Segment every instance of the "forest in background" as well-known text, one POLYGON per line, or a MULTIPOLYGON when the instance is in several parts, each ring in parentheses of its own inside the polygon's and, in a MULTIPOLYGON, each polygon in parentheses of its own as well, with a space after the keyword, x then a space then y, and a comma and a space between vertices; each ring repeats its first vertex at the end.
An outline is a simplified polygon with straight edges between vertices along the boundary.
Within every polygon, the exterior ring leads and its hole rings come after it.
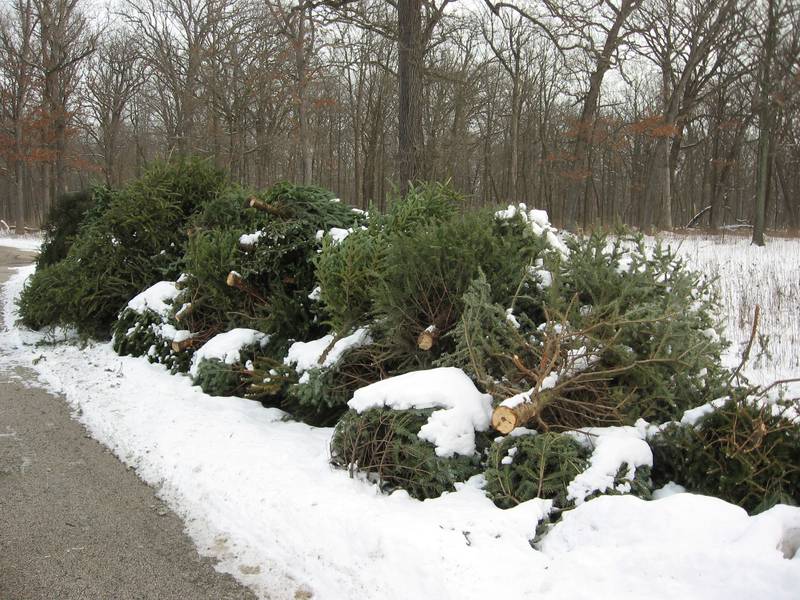
POLYGON ((746 223, 790 230, 800 227, 800 9, 794 0, 556 0, 502 2, 471 0, 118 0, 107 6, 86 0, 5 0, 0 11, 0 219, 38 228, 55 197, 98 181, 114 186, 141 173, 149 162, 179 155, 203 156, 229 171, 236 182, 261 189, 282 179, 325 186, 357 206, 382 208, 407 180, 448 180, 475 205, 521 202, 547 210, 556 225, 585 228, 623 223, 647 229, 697 224, 716 227, 746 223))

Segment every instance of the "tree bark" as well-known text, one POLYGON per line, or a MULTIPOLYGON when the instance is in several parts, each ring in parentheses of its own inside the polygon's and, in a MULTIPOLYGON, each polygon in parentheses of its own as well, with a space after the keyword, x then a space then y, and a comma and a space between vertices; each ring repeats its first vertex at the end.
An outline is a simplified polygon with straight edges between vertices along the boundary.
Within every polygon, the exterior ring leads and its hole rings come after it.
POLYGON ((399 96, 398 101, 398 173, 401 194, 405 194, 410 186, 419 176, 419 159, 422 143, 422 61, 424 54, 424 41, 422 37, 422 27, 421 0, 398 0, 397 5, 399 38, 398 49, 399 96))
POLYGON ((785 171, 785 164, 782 156, 778 155, 775 158, 777 177, 783 200, 785 209, 789 218, 789 229, 796 232, 800 226, 800 219, 798 216, 798 211, 797 206, 793 204, 788 189, 785 171))
POLYGON ((295 60, 297 75, 298 132, 302 167, 301 179, 304 184, 312 184, 313 176, 313 148, 309 124, 309 113, 308 90, 309 85, 308 68, 308 60, 306 42, 307 25, 305 11, 303 7, 303 0, 298 0, 297 33, 297 38, 294 42, 295 60))
POLYGON ((768 13, 761 68, 760 72, 758 113, 759 119, 758 155, 756 179, 752 244, 759 246, 765 246, 764 233, 767 197, 770 183, 770 162, 771 136, 773 121, 771 70, 777 46, 777 31, 778 27, 779 0, 769 0, 767 9, 768 13))
MULTIPOLYGON (((24 188, 24 161, 19 157, 17 157, 14 164, 15 176, 15 200, 16 226, 15 233, 22 236, 25 232, 26 218, 25 220, 26 206, 24 188)), ((15 132, 20 136, 18 140, 21 139, 21 123, 17 122, 15 132)), ((17 140, 17 148, 21 147, 21 142, 17 140)))
POLYGON ((606 74, 611 69, 613 57, 621 42, 621 31, 630 16, 640 4, 642 0, 623 0, 615 12, 616 16, 606 36, 602 50, 597 58, 594 70, 590 75, 588 92, 584 98, 580 117, 576 127, 576 136, 567 189, 566 208, 566 227, 573 229, 577 226, 579 208, 583 205, 588 189, 588 183, 591 176, 591 157, 595 124, 602 84, 606 74))

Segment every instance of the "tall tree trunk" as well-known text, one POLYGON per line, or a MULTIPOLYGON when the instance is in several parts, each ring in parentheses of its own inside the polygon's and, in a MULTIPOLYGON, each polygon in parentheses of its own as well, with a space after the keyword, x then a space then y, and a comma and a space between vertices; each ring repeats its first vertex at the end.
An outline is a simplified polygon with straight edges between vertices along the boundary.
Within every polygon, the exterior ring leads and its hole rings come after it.
MULTIPOLYGON (((711 208, 711 213, 709 219, 709 223, 713 229, 719 229, 723 223, 724 205, 723 198, 720 192, 720 188, 716 165, 719 158, 720 135, 718 123, 714 131, 711 153, 711 158, 706 161, 706 166, 707 176, 705 177, 703 197, 711 208)), ((720 105, 718 115, 723 115, 723 109, 720 105)), ((700 209, 705 208, 701 205, 700 209)))
MULTIPOLYGON (((56 106, 54 109, 56 113, 54 125, 54 144, 55 154, 54 167, 55 175, 53 185, 53 194, 49 200, 55 200, 66 192, 67 186, 67 163, 66 159, 67 145, 67 121, 66 108, 62 106, 56 106)), ((43 213, 47 213, 50 207, 49 202, 46 201, 42 203, 43 213)))
POLYGON ((302 169, 302 183, 311 184, 313 177, 313 147, 309 125, 308 80, 308 67, 306 41, 306 16, 302 8, 302 0, 300 0, 299 5, 301 9, 298 16, 297 37, 294 44, 295 54, 295 67, 297 71, 297 93, 298 113, 298 131, 302 169))
POLYGON ((52 164, 48 161, 42 162, 42 172, 40 188, 41 188, 40 195, 41 200, 39 205, 49 206, 51 203, 53 183, 52 174, 52 164))
POLYGON ((765 246, 764 233, 767 195, 770 184, 770 162, 771 134, 773 118, 771 73, 772 62, 776 53, 779 5, 779 0, 769 0, 767 9, 768 13, 767 27, 764 43, 759 86, 759 103, 758 107, 759 123, 758 154, 754 211, 752 243, 759 246, 765 246))
POLYGON ((511 106, 510 141, 510 200, 515 202, 520 201, 519 194, 518 178, 519 166, 519 141, 520 119, 521 106, 518 73, 516 73, 513 80, 512 89, 511 106))
MULTIPOLYGON (((15 170, 15 208, 16 234, 21 235, 25 233, 25 210, 26 206, 24 188, 24 181, 25 173, 23 160, 18 156, 15 161, 14 172, 15 170)), ((21 130, 21 123, 14 128, 21 130)))
POLYGON ((789 229, 796 232, 800 226, 800 220, 797 206, 792 203, 792 199, 789 193, 785 172, 785 164, 782 156, 779 153, 775 158, 777 177, 786 212, 789 219, 789 229))
POLYGON ((405 194, 410 186, 419 176, 419 160, 422 144, 422 82, 423 78, 422 63, 424 51, 421 27, 421 0, 398 0, 397 5, 399 34, 398 43, 398 72, 399 76, 398 121, 398 173, 401 194, 405 194))
POLYGON ((613 57, 621 42, 621 31, 623 26, 640 3, 640 0, 623 0, 615 14, 615 19, 608 31, 601 51, 589 80, 589 88, 584 100, 579 121, 576 130, 576 137, 566 198, 567 220, 565 225, 569 228, 575 228, 578 220, 578 210, 585 202, 591 170, 591 157, 595 124, 603 80, 611 66, 613 57))
POLYGON ((662 229, 672 229, 673 225, 672 216, 670 161, 670 137, 660 137, 656 143, 654 153, 653 170, 649 190, 649 204, 656 212, 655 225, 662 229))
POLYGON ((362 95, 363 87, 361 75, 359 75, 358 94, 354 113, 352 133, 353 137, 353 166, 354 170, 353 193, 353 200, 355 205, 361 208, 365 208, 366 204, 363 187, 364 175, 364 170, 362 154, 362 140, 363 136, 362 129, 362 95))

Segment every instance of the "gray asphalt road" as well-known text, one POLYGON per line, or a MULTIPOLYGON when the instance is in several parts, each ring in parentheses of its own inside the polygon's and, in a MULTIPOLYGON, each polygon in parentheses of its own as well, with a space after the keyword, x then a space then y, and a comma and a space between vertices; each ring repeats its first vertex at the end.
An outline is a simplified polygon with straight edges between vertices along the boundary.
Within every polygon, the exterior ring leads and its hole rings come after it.
MULTIPOLYGON (((23 371, 0 372, 0 600, 187 599, 249 599, 255 596, 229 576, 215 572, 212 561, 200 557, 183 531, 182 521, 162 505, 153 492, 99 443, 88 437, 82 426, 71 418, 65 401, 44 391, 24 386, 20 380, 30 376, 23 371)), ((31 263, 30 255, 0 246, 0 281, 7 279, 9 266, 31 263)))

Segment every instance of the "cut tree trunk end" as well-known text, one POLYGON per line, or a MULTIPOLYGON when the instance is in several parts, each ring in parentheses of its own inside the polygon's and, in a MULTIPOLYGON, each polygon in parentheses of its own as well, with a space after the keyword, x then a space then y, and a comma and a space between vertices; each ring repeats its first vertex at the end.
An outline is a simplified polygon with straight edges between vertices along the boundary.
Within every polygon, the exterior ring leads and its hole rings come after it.
POLYGON ((196 342, 195 338, 190 337, 184 339, 172 342, 171 347, 174 352, 182 352, 185 350, 194 346, 196 342))
MULTIPOLYGON (((541 395, 537 395, 534 400, 527 402, 521 403, 513 407, 500 405, 494 409, 491 420, 493 429, 504 435, 511 433, 515 428, 524 426, 534 420, 538 420, 540 410, 543 405, 541 395)), ((539 421, 539 425, 543 427, 543 423, 539 421)))
POLYGON ((262 297, 256 289, 249 285, 239 273, 235 271, 230 271, 226 278, 226 286, 238 289, 249 295, 259 301, 266 304, 266 300, 262 297))
POLYGON ((185 303, 175 314, 175 320, 180 322, 186 319, 193 311, 193 307, 192 303, 185 303))
POLYGON ((418 349, 425 351, 429 351, 434 346, 440 335, 440 331, 435 325, 431 325, 420 333, 417 340, 418 349))
POLYGON ((269 204, 252 196, 248 202, 249 207, 262 211, 277 217, 288 217, 289 213, 286 209, 269 204))
POLYGON ((242 287, 246 285, 242 277, 239 273, 235 271, 230 271, 226 278, 226 282, 227 286, 241 289, 242 287))

